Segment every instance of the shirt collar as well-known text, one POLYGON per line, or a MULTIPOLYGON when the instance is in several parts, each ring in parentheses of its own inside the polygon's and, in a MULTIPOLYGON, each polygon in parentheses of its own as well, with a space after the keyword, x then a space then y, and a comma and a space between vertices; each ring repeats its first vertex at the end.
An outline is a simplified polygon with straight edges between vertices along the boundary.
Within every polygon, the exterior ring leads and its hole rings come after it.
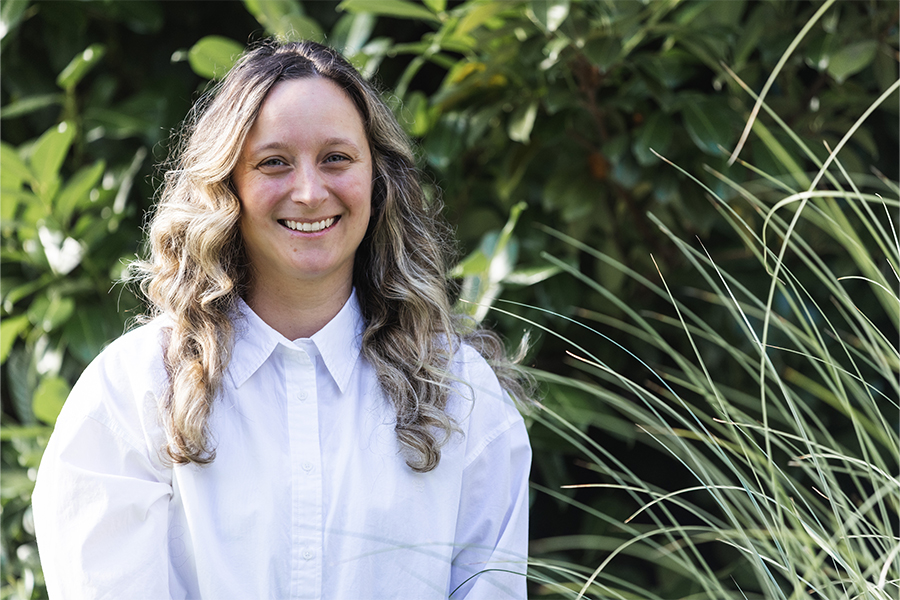
MULTIPOLYGON (((310 338, 323 361, 324 365, 342 393, 346 390, 350 377, 360 353, 364 322, 354 288, 349 299, 335 317, 310 338)), ((236 308, 234 346, 228 370, 235 387, 239 387, 256 372, 275 350, 280 345, 293 349, 298 347, 263 321, 243 300, 239 299, 236 308)))

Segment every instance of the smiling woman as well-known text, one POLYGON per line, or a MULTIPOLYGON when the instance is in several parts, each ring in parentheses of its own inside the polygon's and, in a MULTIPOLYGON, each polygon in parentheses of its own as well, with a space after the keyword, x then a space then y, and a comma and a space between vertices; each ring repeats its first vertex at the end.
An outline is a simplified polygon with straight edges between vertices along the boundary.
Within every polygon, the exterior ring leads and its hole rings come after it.
POLYGON ((240 228, 251 271, 252 284, 245 299, 251 308, 278 331, 290 339, 309 337, 325 323, 300 323, 292 317, 298 302, 308 304, 348 298, 351 290, 354 257, 367 229, 371 212, 372 160, 362 120, 348 96, 328 78, 306 78, 281 82, 269 93, 248 136, 233 173, 233 182, 242 206, 240 228))
POLYGON ((51 598, 525 598, 530 447, 516 403, 528 398, 496 335, 461 324, 451 311, 439 206, 426 204, 407 139, 384 102, 342 57, 318 43, 265 44, 246 53, 217 89, 195 108, 165 180, 150 229, 150 257, 136 264, 151 311, 146 323, 113 343, 88 367, 67 401, 41 464, 33 504, 41 558, 51 598))

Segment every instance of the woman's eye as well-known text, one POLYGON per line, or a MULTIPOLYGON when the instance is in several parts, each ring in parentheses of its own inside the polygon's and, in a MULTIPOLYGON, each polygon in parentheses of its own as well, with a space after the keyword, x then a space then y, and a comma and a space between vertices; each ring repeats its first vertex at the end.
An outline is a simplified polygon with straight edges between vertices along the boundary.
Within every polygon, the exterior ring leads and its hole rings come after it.
POLYGON ((350 159, 343 155, 336 154, 328 156, 325 160, 326 163, 346 161, 350 159))
POLYGON ((278 158, 270 158, 260 163, 260 167, 275 167, 284 166, 286 163, 282 160, 278 158))

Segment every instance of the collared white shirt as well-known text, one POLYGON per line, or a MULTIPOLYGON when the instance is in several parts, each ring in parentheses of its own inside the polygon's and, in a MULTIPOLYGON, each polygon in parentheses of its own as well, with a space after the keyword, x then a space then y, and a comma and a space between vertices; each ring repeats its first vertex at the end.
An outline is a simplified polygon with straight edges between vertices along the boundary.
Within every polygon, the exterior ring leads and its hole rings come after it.
POLYGON ((377 383, 373 367, 360 355, 361 316, 355 294, 329 324, 309 339, 290 341, 269 327, 242 302, 239 307, 234 351, 209 427, 218 452, 211 466, 168 466, 160 459, 164 438, 157 414, 157 400, 167 384, 161 349, 165 319, 158 319, 117 339, 87 368, 66 402, 41 463, 33 499, 34 520, 47 587, 51 598, 161 599, 166 598, 240 599, 317 598, 356 600, 455 598, 481 599, 524 598, 527 545, 528 481, 531 453, 523 421, 484 360, 466 345, 455 356, 452 372, 463 384, 455 384, 448 410, 462 430, 443 447, 439 466, 429 473, 416 473, 405 464, 394 429, 394 410, 377 383))

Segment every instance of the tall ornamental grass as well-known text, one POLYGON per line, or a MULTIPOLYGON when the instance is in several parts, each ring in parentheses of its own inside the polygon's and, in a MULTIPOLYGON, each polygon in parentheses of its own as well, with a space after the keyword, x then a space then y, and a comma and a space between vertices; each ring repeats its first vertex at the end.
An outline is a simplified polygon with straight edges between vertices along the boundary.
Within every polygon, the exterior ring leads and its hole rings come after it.
POLYGON ((599 532, 532 541, 530 571, 536 597, 583 598, 650 598, 893 599, 900 597, 900 481, 898 477, 900 398, 898 338, 900 251, 897 225, 898 185, 873 169, 871 173, 847 173, 839 152, 880 103, 897 101, 898 81, 873 104, 835 148, 810 148, 759 99, 758 106, 783 133, 776 134, 751 116, 753 143, 763 143, 778 161, 779 173, 767 173, 745 162, 731 168, 749 168, 754 175, 738 185, 725 173, 709 171, 721 185, 708 187, 696 179, 741 249, 719 257, 720 247, 706 247, 702 240, 680 239, 655 220, 697 275, 696 287, 670 289, 664 271, 649 279, 606 255, 559 233, 554 234, 636 281, 670 307, 657 314, 640 313, 562 260, 546 258, 606 298, 605 309, 582 309, 572 321, 595 334, 596 347, 570 342, 569 360, 581 373, 570 378, 536 370, 549 395, 534 418, 569 441, 591 474, 587 481, 567 486, 633 506, 632 514, 624 519, 604 511, 604 501, 584 502, 564 490, 536 488, 597 518, 599 532), (638 429, 637 440, 655 449, 660 463, 670 462, 683 483, 674 489, 643 478, 629 456, 608 451, 598 428, 586 429, 604 419, 626 421, 638 429), (596 357, 611 347, 627 356, 641 375, 627 375, 596 357), (587 397, 597 411, 567 411, 561 398, 574 392, 587 397), (575 564, 573 554, 596 557, 590 564, 575 564))

